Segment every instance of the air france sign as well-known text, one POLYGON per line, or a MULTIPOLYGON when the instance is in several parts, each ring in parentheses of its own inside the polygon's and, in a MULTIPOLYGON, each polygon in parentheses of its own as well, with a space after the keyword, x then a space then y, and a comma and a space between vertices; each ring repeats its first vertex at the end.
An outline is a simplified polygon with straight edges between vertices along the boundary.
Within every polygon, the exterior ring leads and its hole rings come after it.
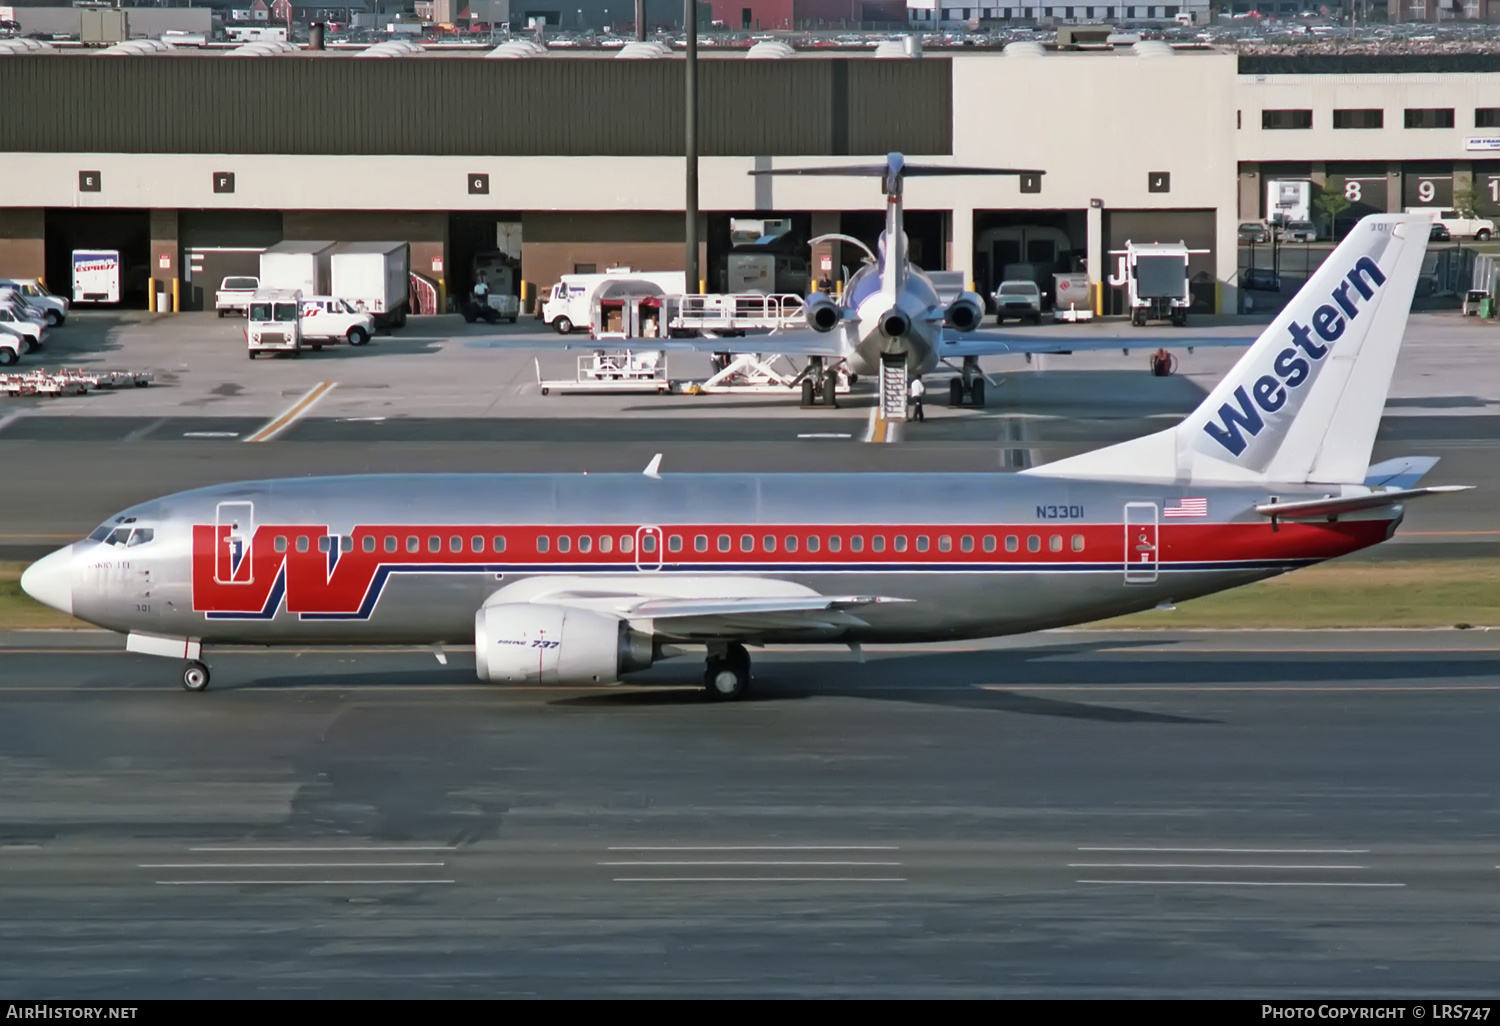
POLYGON ((1316 376, 1316 370, 1328 356, 1331 347, 1347 333, 1387 280, 1374 259, 1362 256, 1303 324, 1295 316, 1287 323, 1285 345, 1272 359, 1268 372, 1236 386, 1227 401, 1203 425, 1203 431, 1212 442, 1230 456, 1237 459, 1283 410, 1293 414, 1299 408, 1303 390, 1316 376))

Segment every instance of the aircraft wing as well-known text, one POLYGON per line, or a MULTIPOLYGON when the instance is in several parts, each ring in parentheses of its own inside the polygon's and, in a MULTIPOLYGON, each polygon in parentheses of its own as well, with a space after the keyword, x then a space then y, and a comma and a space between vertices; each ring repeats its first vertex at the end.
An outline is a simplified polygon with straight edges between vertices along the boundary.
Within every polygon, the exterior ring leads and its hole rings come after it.
POLYGON ((822 333, 810 330, 793 330, 774 333, 725 338, 664 339, 651 347, 669 351, 690 351, 716 353, 747 354, 781 354, 791 356, 814 356, 837 357, 846 354, 839 332, 822 333))
POLYGON ((1255 341, 1256 336, 1196 336, 1178 332, 1167 334, 1136 334, 1121 336, 1081 336, 1005 335, 979 332, 959 333, 944 331, 937 353, 940 358, 972 357, 1138 349, 1142 350, 1248 346, 1255 341))
POLYGON ((751 641, 767 633, 806 632, 811 636, 836 634, 846 628, 866 625, 857 613, 874 605, 908 600, 872 595, 821 595, 807 588, 754 577, 744 577, 730 581, 699 578, 649 582, 667 591, 686 591, 692 594, 651 593, 636 590, 625 582, 611 582, 603 587, 596 583, 579 581, 533 595, 529 599, 612 614, 634 621, 650 620, 652 633, 674 641, 693 642, 734 639, 751 641))

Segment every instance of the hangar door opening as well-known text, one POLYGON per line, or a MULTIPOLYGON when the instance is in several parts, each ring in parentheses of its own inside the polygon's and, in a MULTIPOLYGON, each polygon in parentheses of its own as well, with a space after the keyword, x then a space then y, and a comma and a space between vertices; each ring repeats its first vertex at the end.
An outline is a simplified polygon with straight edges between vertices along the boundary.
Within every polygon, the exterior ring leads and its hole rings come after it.
MULTIPOLYGON (((922 270, 948 270, 947 245, 950 238, 950 211, 905 210, 904 215, 911 262, 922 270)), ((856 211, 842 213, 840 231, 860 240, 876 251, 879 238, 884 229, 884 211, 856 211)), ((844 247, 841 259, 851 274, 860 266, 861 255, 852 247, 844 247)))
POLYGON ((811 214, 800 212, 711 213, 707 215, 706 260, 702 274, 710 291, 731 294, 755 293, 790 293, 804 295, 810 290, 809 241, 811 234, 811 214))
POLYGON ((150 273, 150 212, 144 209, 65 209, 49 208, 45 215, 45 258, 46 278, 49 288, 60 295, 72 297, 73 251, 117 251, 120 259, 120 301, 116 304, 95 304, 120 309, 146 309, 150 273))
POLYGON ((1190 250, 1201 250, 1190 254, 1188 262, 1189 285, 1192 297, 1191 312, 1211 314, 1216 312, 1218 291, 1216 272, 1216 211, 1209 210, 1106 210, 1103 219, 1104 249, 1105 315, 1122 315, 1128 312, 1128 295, 1124 252, 1127 242, 1144 243, 1185 243, 1190 250))
MULTIPOLYGON (((482 274, 491 293, 518 295, 524 275, 522 257, 523 232, 521 218, 517 213, 488 212, 479 214, 455 213, 450 215, 448 229, 448 261, 441 273, 449 296, 461 299, 470 295, 477 280, 482 274)), ((537 284, 541 289, 552 285, 551 281, 537 284)))
POLYGON ((1055 288, 1054 275, 1083 269, 1087 251, 1086 211, 1028 211, 976 211, 974 227, 974 273, 976 289, 991 307, 993 293, 1003 281, 1022 280, 1035 282, 1042 292, 1044 309, 1051 309, 1055 288))
POLYGON ((182 310, 201 310, 214 308, 214 295, 224 278, 234 276, 258 276, 260 254, 283 239, 283 217, 281 211, 229 210, 181 210, 178 219, 183 281, 182 310))

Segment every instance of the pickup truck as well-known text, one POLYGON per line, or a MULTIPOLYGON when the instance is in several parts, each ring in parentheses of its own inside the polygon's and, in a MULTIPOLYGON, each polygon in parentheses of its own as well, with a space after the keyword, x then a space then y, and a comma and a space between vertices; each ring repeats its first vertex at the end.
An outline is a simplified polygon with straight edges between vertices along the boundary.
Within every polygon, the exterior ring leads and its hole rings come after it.
POLYGON ((335 297, 303 297, 301 305, 300 332, 302 340, 316 350, 320 350, 324 344, 333 344, 347 340, 351 346, 364 346, 375 332, 374 315, 357 310, 346 300, 335 297))
POLYGON ((1406 213, 1428 213, 1432 215, 1434 225, 1442 225, 1452 238, 1471 237, 1479 241, 1485 241, 1495 234, 1496 226, 1492 220, 1476 217, 1464 217, 1457 209, 1430 207, 1407 207, 1406 213))
POLYGON ((1040 287, 1034 282, 1029 280, 1014 280, 1003 282, 993 295, 996 312, 996 324, 1002 324, 1005 318, 1028 319, 1034 324, 1040 324, 1042 299, 1040 287))
POLYGON ((215 295, 215 307, 220 318, 224 317, 227 312, 233 312, 240 316, 248 312, 251 298, 260 286, 259 278, 252 276, 225 277, 215 295))

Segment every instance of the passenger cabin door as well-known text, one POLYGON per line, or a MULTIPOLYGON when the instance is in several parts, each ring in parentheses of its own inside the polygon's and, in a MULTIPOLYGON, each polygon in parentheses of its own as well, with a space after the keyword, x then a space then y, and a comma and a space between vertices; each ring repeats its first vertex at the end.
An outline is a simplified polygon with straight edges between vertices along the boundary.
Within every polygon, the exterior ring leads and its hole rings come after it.
POLYGON ((1158 575, 1158 504, 1149 502, 1129 502, 1124 505, 1124 583, 1129 584, 1148 584, 1156 582, 1158 575))
POLYGON ((215 579, 217 583, 249 583, 252 579, 252 549, 254 530, 254 510, 252 502, 221 502, 216 509, 216 532, 217 544, 215 566, 215 579))
POLYGON ((635 547, 636 566, 639 571, 659 571, 662 566, 662 532, 658 526, 642 526, 636 530, 635 547))

